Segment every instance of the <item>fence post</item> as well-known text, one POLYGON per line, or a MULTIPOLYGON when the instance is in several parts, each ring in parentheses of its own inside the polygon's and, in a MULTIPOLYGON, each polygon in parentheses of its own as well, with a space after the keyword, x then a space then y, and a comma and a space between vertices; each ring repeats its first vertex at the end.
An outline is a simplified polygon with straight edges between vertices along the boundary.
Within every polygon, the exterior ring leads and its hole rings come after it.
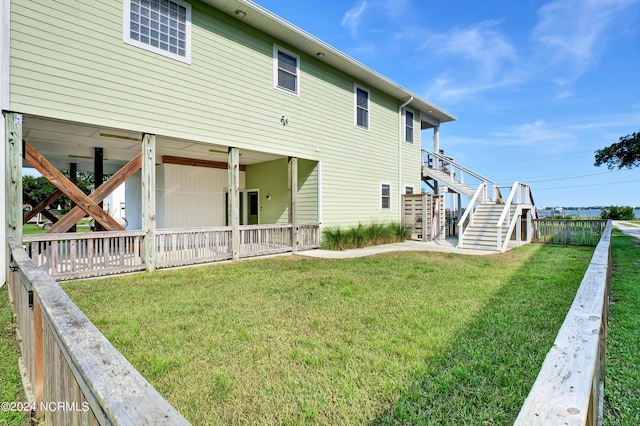
POLYGON ((35 388, 36 416, 38 419, 42 419, 44 414, 41 409, 40 403, 44 402, 44 359, 43 336, 43 321, 41 308, 37 295, 34 290, 33 295, 33 304, 32 311, 33 315, 34 341, 33 343, 35 371, 34 384, 35 388))

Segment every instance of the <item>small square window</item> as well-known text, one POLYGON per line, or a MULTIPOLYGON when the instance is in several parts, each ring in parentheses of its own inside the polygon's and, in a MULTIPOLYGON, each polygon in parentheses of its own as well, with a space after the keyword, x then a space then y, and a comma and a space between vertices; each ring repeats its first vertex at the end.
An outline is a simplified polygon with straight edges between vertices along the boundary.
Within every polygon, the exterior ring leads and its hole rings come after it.
POLYGON ((186 63, 191 63, 191 5, 181 0, 124 0, 123 22, 124 30, 123 38, 124 42, 186 63))
POLYGON ((413 195, 414 193, 414 189, 413 185, 405 185, 405 194, 408 195, 413 195))
POLYGON ((405 141, 409 143, 413 143, 414 141, 414 115, 413 111, 405 110, 405 141))
POLYGON ((381 210, 391 210, 391 185, 388 183, 381 183, 381 191, 380 206, 381 210))
POLYGON ((274 46, 273 58, 274 62, 274 87, 295 94, 299 94, 300 80, 300 60, 298 55, 296 55, 277 46, 274 46))
POLYGON ((365 89, 356 85, 355 85, 354 89, 355 105, 355 125, 360 128, 369 129, 369 92, 365 89))

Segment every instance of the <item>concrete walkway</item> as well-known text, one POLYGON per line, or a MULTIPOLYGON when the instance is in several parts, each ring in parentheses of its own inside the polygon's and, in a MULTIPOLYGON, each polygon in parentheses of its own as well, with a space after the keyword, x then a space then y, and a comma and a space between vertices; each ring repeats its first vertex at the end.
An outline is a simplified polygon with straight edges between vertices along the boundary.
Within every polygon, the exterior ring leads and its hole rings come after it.
POLYGON ((302 251, 297 252, 297 255, 309 257, 334 259, 353 258, 367 256, 382 253, 401 251, 425 251, 451 253, 470 255, 481 255, 496 254, 500 252, 496 251, 486 251, 456 248, 457 241, 457 237, 453 237, 445 240, 425 242, 421 241, 410 240, 402 242, 362 248, 339 251, 318 249, 302 251))
POLYGON ((615 220, 617 221, 612 221, 613 226, 619 229, 624 233, 635 237, 640 239, 640 224, 626 221, 619 221, 615 220))

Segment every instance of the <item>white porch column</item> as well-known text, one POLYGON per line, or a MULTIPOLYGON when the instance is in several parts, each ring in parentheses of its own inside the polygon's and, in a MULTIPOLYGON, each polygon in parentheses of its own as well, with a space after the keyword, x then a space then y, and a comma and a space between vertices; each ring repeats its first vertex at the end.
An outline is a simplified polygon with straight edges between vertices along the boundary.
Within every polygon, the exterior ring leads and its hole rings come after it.
POLYGON ((143 243, 143 254, 146 270, 150 272, 154 271, 156 267, 156 181, 155 158, 155 135, 149 134, 144 134, 142 144, 142 152, 143 150, 142 162, 142 228, 146 233, 143 243))
MULTIPOLYGON (((439 125, 435 125, 437 126, 434 126, 433 140, 434 144, 434 153, 438 155, 440 154, 439 149, 440 151, 439 144, 439 125)), ((437 164, 436 161, 438 161, 435 157, 434 160, 434 168, 437 168, 437 164)))
POLYGON ((232 259, 236 260, 240 258, 240 236, 239 197, 239 183, 240 179, 239 170, 239 148, 228 147, 228 205, 227 203, 229 224, 232 228, 232 259))
POLYGON ((288 216, 289 222, 292 226, 292 249, 293 253, 297 253, 298 239, 298 231, 297 208, 298 178, 298 162, 296 157, 289 157, 288 162, 288 175, 289 203, 288 216))

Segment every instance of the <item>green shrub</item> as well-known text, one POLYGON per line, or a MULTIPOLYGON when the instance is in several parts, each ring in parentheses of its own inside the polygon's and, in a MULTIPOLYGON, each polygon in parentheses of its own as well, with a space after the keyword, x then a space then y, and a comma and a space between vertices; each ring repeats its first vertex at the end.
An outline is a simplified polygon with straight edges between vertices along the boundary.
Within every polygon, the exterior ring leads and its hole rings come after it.
POLYGON ((375 245, 385 244, 403 241, 410 237, 410 229, 396 222, 382 224, 374 223, 366 225, 360 223, 345 230, 339 227, 327 228, 323 231, 322 248, 332 250, 342 250, 354 248, 360 248, 375 245))
POLYGON ((619 206, 612 206, 608 209, 601 210, 601 219, 622 220, 634 220, 634 212, 632 207, 626 206, 625 207, 619 206))

